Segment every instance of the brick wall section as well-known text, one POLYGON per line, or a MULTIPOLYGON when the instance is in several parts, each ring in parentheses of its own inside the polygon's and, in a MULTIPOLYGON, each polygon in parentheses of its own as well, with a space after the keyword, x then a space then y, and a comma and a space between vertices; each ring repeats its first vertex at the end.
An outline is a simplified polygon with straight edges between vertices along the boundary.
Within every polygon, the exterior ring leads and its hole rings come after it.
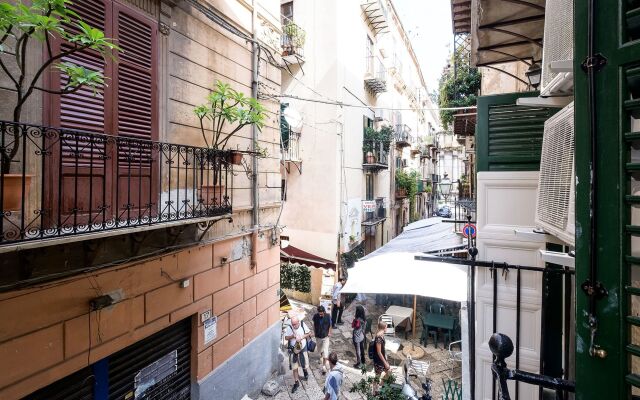
POLYGON ((194 329, 192 349, 194 379, 201 379, 218 367, 270 326, 279 321, 279 247, 268 247, 268 234, 258 241, 258 262, 256 268, 251 269, 249 252, 238 252, 247 256, 231 261, 240 248, 250 242, 250 235, 189 249, 138 264, 123 266, 55 283, 41 290, 26 290, 3 295, 0 299, 0 359, 5 366, 11 366, 0 377, 0 400, 17 399, 130 345, 182 319, 191 317, 194 329), (209 309, 218 316, 217 339, 205 345, 203 329, 199 314, 209 309), (122 300, 110 307, 89 314, 89 301, 99 294, 116 292, 122 295, 122 300), (181 289, 179 280, 189 279, 189 286, 181 289), (223 265, 223 257, 230 261, 223 265))

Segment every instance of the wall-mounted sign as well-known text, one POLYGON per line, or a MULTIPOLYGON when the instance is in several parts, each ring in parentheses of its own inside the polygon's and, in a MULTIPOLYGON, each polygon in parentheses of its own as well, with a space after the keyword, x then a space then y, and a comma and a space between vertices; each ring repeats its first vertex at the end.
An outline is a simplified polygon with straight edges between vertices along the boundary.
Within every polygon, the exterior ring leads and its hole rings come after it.
POLYGON ((217 316, 213 316, 204 322, 204 344, 206 344, 216 339, 217 333, 217 316))
POLYGON ((376 201, 374 200, 365 200, 363 201, 362 202, 362 209, 363 213, 371 212, 375 212, 376 210, 376 201))

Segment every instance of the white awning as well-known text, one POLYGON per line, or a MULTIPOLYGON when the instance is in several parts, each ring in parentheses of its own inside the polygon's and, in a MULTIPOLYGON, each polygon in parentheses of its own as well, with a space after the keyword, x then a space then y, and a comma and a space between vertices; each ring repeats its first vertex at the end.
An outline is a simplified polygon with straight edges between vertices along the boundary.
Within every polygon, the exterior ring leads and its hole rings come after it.
POLYGON ((407 226, 404 232, 379 249, 357 261, 354 267, 348 270, 348 280, 341 292, 350 293, 395 294, 417 295, 455 301, 467 301, 467 267, 443 262, 415 260, 415 255, 424 255, 423 251, 450 248, 461 244, 460 238, 452 232, 453 224, 443 223, 440 219, 430 218, 407 226))
POLYGON ((454 301, 467 301, 467 266, 431 261, 414 260, 416 255, 423 255, 419 253, 386 253, 363 261, 356 262, 354 267, 350 269, 347 282, 341 292, 348 293, 394 294, 416 295, 437 298, 454 301))

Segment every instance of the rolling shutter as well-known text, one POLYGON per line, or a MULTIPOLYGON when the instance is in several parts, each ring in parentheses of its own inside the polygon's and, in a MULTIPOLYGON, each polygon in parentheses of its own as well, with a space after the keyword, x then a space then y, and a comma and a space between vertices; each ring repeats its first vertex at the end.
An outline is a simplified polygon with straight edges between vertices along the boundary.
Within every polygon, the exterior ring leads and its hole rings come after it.
POLYGON ((159 361, 151 373, 160 373, 162 369, 170 367, 166 362, 162 362, 163 358, 175 351, 177 356, 177 364, 175 370, 145 391, 143 395, 136 397, 136 400, 144 399, 163 400, 190 400, 191 377, 190 368, 191 338, 190 317, 135 344, 109 357, 109 400, 134 399, 136 377, 143 369, 148 371, 150 366, 159 361))
POLYGON ((25 397, 24 400, 94 400, 93 391, 95 379, 91 367, 86 367, 81 370, 55 382, 25 397))

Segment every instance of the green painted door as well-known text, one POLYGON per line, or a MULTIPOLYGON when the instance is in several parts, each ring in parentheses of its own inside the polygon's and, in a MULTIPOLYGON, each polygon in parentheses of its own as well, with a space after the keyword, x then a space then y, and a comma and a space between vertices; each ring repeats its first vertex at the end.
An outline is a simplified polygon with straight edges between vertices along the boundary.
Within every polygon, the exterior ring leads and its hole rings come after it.
POLYGON ((640 73, 640 36, 638 31, 640 10, 640 2, 636 0, 594 0, 594 54, 602 54, 608 61, 594 78, 595 119, 594 130, 595 146, 591 143, 590 127, 589 82, 580 64, 588 57, 588 0, 575 3, 575 50, 574 71, 575 79, 576 183, 576 281, 578 286, 591 277, 591 266, 595 267, 595 277, 608 291, 608 296, 595 302, 595 315, 597 319, 595 342, 607 354, 600 353, 601 357, 589 355, 592 332, 588 324, 588 316, 592 310, 589 296, 579 289, 576 295, 576 371, 577 399, 626 399, 639 394, 640 378, 640 305, 639 301, 640 235, 640 199, 637 195, 640 181, 640 158, 635 149, 640 149, 640 100, 640 73), (592 162, 595 170, 593 225, 590 218, 592 162), (592 241, 591 234, 592 226, 595 230, 592 241))

